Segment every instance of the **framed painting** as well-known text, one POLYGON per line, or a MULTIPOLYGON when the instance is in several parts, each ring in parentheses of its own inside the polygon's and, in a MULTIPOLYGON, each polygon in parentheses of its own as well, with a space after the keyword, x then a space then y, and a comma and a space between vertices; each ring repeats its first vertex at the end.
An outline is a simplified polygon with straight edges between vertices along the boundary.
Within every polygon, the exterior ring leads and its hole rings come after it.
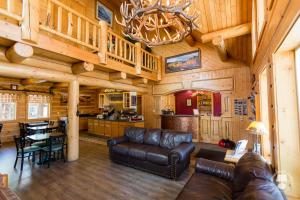
POLYGON ((183 71, 190 70, 194 69, 201 68, 200 50, 198 50, 196 51, 190 52, 166 58, 165 61, 165 73, 170 73, 183 71))
POLYGON ((114 26, 113 25, 113 13, 110 9, 103 5, 100 1, 96 1, 96 18, 99 20, 103 20, 107 22, 110 27, 114 26))

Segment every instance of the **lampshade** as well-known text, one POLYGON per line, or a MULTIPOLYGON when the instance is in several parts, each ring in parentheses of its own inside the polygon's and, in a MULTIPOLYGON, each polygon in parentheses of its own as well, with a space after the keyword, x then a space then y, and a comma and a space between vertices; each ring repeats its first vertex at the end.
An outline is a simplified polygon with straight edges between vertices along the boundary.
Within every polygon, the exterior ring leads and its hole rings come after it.
POLYGON ((252 121, 248 127, 247 127, 246 131, 247 131, 251 134, 261 135, 265 135, 268 134, 268 131, 263 123, 259 121, 253 121, 253 123, 252 121))

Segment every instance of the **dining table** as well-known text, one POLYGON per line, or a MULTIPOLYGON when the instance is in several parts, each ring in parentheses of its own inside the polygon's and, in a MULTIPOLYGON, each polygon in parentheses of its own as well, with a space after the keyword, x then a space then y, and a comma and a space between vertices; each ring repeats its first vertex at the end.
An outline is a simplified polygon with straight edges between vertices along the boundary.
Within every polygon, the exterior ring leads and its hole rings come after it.
POLYGON ((58 126, 44 125, 40 126, 36 126, 28 127, 26 128, 32 133, 42 132, 45 133, 49 131, 51 132, 52 131, 59 128, 58 126))

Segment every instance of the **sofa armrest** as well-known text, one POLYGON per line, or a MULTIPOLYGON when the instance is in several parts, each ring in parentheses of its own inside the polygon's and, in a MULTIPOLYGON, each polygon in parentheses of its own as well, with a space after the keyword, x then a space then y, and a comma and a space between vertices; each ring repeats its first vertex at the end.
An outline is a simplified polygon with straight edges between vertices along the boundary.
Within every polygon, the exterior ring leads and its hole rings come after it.
POLYGON ((196 167, 195 171, 198 172, 200 172, 208 174, 221 178, 231 181, 233 180, 234 174, 234 166, 225 163, 209 160, 201 158, 198 158, 196 162, 196 167))
POLYGON ((171 150, 169 154, 169 158, 174 158, 174 156, 178 158, 180 160, 178 161, 183 161, 187 159, 194 150, 195 149, 195 145, 192 143, 183 143, 181 144, 175 148, 171 150))
POLYGON ((117 144, 123 143, 128 141, 128 137, 124 136, 120 137, 114 138, 108 140, 107 142, 107 146, 113 146, 117 144))

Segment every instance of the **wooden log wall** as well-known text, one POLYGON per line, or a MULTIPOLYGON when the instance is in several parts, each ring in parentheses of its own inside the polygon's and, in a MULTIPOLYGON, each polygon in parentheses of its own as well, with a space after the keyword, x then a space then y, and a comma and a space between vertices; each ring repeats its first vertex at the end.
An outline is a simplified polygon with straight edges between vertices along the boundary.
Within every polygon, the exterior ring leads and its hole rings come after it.
MULTIPOLYGON (((172 100, 170 100, 170 94, 180 90, 199 89, 204 89, 216 91, 221 91, 221 93, 229 93, 231 102, 231 116, 233 119, 233 127, 232 136, 235 141, 242 139, 249 139, 249 147, 252 147, 252 143, 253 139, 251 135, 246 134, 245 130, 249 123, 248 115, 244 116, 235 115, 233 109, 233 99, 247 99, 250 94, 251 82, 250 69, 248 65, 233 59, 229 59, 227 62, 222 62, 214 48, 209 46, 198 43, 193 47, 188 46, 186 42, 181 42, 181 43, 154 48, 153 52, 159 55, 164 55, 163 60, 167 57, 200 49, 201 53, 201 68, 187 71, 166 74, 163 66, 162 79, 159 83, 154 85, 152 95, 146 96, 148 103, 145 112, 145 120, 146 118, 145 127, 160 127, 160 118, 161 110, 167 106, 174 106, 172 100)), ((250 104, 248 100, 248 114, 250 111, 250 104)))

